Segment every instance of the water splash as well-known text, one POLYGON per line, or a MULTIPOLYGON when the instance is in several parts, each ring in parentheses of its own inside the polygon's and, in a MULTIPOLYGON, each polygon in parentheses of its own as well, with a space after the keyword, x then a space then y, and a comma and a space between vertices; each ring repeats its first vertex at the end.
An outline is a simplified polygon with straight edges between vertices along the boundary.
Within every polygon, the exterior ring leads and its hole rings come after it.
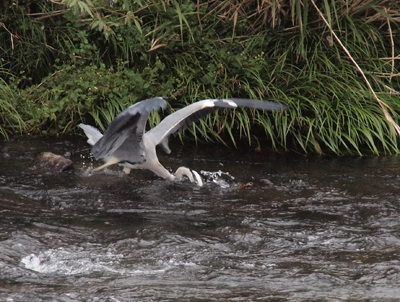
POLYGON ((216 184, 220 187, 223 188, 227 188, 231 187, 231 182, 236 178, 233 176, 229 174, 231 173, 227 172, 224 172, 220 170, 215 172, 201 170, 200 173, 204 176, 206 177, 208 182, 212 182, 216 184))
POLYGON ((33 253, 21 259, 21 265, 27 269, 44 274, 75 275, 90 274, 94 272, 101 272, 118 273, 117 269, 113 268, 114 263, 123 257, 121 254, 114 254, 110 252, 106 253, 98 253, 76 249, 71 250, 60 247, 56 249, 50 249, 40 253, 36 254, 33 253))

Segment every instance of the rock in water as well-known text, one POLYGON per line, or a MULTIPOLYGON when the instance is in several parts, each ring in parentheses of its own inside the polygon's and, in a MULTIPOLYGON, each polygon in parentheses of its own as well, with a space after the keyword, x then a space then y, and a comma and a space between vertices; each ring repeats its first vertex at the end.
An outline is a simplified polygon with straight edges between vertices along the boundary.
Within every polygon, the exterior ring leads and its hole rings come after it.
POLYGON ((38 163, 36 166, 41 169, 54 173, 58 173, 70 170, 73 170, 73 165, 71 160, 64 157, 60 155, 55 154, 51 152, 44 152, 39 155, 37 159, 38 163))

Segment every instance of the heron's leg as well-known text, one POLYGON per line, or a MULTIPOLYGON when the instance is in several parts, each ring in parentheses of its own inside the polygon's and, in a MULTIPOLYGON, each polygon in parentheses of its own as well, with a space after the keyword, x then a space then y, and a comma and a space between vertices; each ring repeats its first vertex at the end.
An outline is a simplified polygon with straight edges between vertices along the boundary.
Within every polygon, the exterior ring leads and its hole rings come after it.
POLYGON ((127 167, 125 167, 124 166, 123 171, 125 174, 130 174, 131 169, 127 167))
POLYGON ((109 166, 119 163, 119 160, 116 158, 111 158, 107 160, 107 162, 99 167, 95 168, 94 171, 98 171, 103 169, 109 166))

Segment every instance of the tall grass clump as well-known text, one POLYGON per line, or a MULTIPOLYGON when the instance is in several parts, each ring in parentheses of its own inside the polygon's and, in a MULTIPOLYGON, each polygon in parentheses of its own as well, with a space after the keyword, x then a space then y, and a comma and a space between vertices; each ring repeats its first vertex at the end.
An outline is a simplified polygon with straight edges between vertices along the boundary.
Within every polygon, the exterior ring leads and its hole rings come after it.
POLYGON ((21 133, 26 130, 26 124, 20 115, 17 109, 18 104, 15 90, 11 89, 11 87, 4 82, 4 80, 0 79, 0 134, 8 140, 9 134, 17 133, 21 133))
MULTIPOLYGON (((0 38, 6 42, 0 50, 4 53, 0 68, 5 86, 13 87, 14 100, 21 105, 15 108, 25 124, 23 133, 60 133, 73 131, 80 121, 94 122, 102 128, 121 110, 135 101, 158 95, 169 96, 170 110, 175 110, 200 99, 228 97, 232 96, 270 100, 285 103, 290 107, 287 112, 267 113, 250 110, 219 111, 191 127, 185 134, 195 138, 226 142, 227 138, 234 143, 242 136, 249 140, 267 138, 267 144, 277 150, 295 150, 302 153, 365 154, 388 154, 399 153, 399 65, 400 41, 394 37, 400 35, 400 2, 387 0, 317 1, 282 0, 266 1, 198 1, 180 0, 132 1, 44 0, 15 2, 6 0, 0 7, 8 16, 1 17, 0 38)), ((151 123, 156 123, 160 116, 154 115, 151 123)))

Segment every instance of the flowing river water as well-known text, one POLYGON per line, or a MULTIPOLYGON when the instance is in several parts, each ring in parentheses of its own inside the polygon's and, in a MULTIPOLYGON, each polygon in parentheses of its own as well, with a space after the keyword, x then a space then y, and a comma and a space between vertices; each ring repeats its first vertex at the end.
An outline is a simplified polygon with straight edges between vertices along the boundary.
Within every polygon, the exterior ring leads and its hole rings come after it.
POLYGON ((173 170, 182 165, 192 168, 202 175, 206 185, 199 187, 187 182, 173 184, 160 179, 148 171, 133 171, 125 176, 117 166, 98 172, 92 170, 101 163, 94 162, 84 138, 16 138, 0 144, 0 301, 288 301, 400 301, 400 157, 307 157, 291 154, 280 155, 218 146, 196 148, 185 145, 173 146, 171 156, 160 153, 160 161, 169 169, 173 170), (55 174, 35 167, 35 159, 43 150, 71 157, 75 170, 55 174))

